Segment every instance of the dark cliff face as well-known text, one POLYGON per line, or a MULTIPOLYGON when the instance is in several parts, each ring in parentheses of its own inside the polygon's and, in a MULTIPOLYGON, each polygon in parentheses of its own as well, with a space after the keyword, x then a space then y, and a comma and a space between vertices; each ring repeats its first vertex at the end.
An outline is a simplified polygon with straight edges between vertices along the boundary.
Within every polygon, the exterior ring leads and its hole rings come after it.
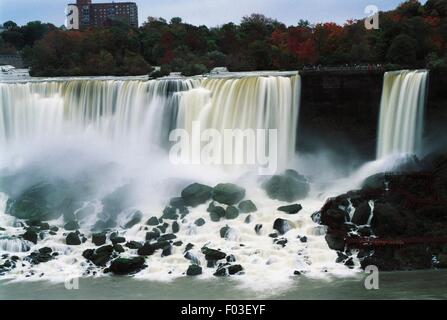
POLYGON ((425 113, 423 148, 423 152, 426 153, 437 151, 447 150, 447 75, 445 72, 436 71, 430 72, 428 86, 427 103, 425 113))
MULTIPOLYGON (((341 162, 350 162, 354 161, 358 163, 375 159, 376 153, 377 135, 379 124, 380 105, 383 83, 383 72, 308 72, 301 73, 302 81, 301 104, 297 137, 297 152, 311 153, 324 150, 337 156, 341 162)), ((447 74, 440 72, 430 72, 428 86, 427 102, 425 113, 422 154, 438 151, 447 150, 447 130, 447 74)))
POLYGON ((378 121, 383 80, 383 72, 358 73, 354 72, 350 73, 323 73, 302 73, 302 91, 299 121, 297 136, 297 151, 302 152, 315 152, 319 150, 326 150, 342 158, 350 159, 355 158, 362 161, 371 160, 375 158, 378 121))

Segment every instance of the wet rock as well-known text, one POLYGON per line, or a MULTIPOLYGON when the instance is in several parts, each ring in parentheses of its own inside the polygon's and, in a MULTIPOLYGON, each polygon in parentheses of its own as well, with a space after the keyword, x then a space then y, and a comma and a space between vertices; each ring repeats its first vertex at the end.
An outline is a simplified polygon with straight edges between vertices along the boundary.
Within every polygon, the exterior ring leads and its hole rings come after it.
POLYGON ((31 242, 35 244, 37 244, 38 239, 38 235, 37 234, 34 230, 30 229, 28 229, 22 236, 23 239, 31 242))
POLYGON ((236 219, 239 215, 239 212, 237 208, 233 206, 228 206, 226 210, 225 217, 228 220, 232 220, 236 219))
POLYGON ((187 205, 182 197, 175 197, 177 198, 172 198, 169 203, 170 206, 178 209, 186 207, 187 205))
POLYGON ((255 227, 255 231, 257 235, 261 235, 261 230, 263 226, 262 224, 257 224, 255 227))
POLYGON ((157 229, 153 229, 155 230, 146 233, 146 238, 145 236, 146 241, 149 241, 158 239, 160 237, 160 233, 157 229))
POLYGON ((128 217, 127 221, 124 226, 125 229, 129 229, 138 224, 141 222, 143 215, 141 211, 135 211, 128 217))
POLYGON ((186 259, 197 265, 200 265, 200 260, 193 254, 189 251, 187 251, 184 255, 185 259, 186 259))
POLYGON ((188 243, 185 248, 185 252, 190 250, 194 248, 194 244, 188 243))
POLYGON ((283 238, 279 239, 275 239, 274 242, 274 243, 283 247, 285 247, 288 241, 287 239, 283 238))
POLYGON ((194 223, 196 225, 199 227, 200 227, 206 224, 206 221, 202 218, 197 219, 194 223))
POLYGON ((221 228, 220 231, 220 237, 226 239, 231 229, 228 225, 226 226, 221 228))
POLYGON ((343 251, 345 247, 345 242, 344 237, 328 233, 325 237, 326 241, 328 244, 329 248, 333 249, 331 250, 343 251))
POLYGON ((94 233, 96 234, 92 234, 92 242, 97 246, 101 246, 105 244, 106 242, 106 234, 104 233, 94 233))
POLYGON ((29 263, 36 264, 45 263, 49 261, 54 259, 54 257, 50 254, 52 253, 52 249, 47 247, 44 247, 35 252, 31 253, 28 257, 25 258, 25 260, 31 262, 29 263))
POLYGON ((207 201, 211 199, 211 195, 213 190, 211 187, 201 184, 195 183, 185 188, 181 193, 181 197, 184 201, 184 203, 188 206, 195 207, 202 204, 206 203, 207 201))
POLYGON ((177 214, 177 210, 175 208, 171 207, 166 207, 163 211, 162 219, 171 220, 176 220, 180 217, 177 214))
POLYGON ((106 245, 96 249, 97 250, 89 249, 84 251, 83 253, 83 257, 90 261, 94 264, 99 267, 104 266, 109 262, 112 257, 114 249, 114 247, 110 245, 106 245))
POLYGON ((232 263, 236 262, 236 258, 235 256, 231 254, 232 255, 228 255, 226 258, 226 259, 228 263, 232 263))
POLYGON ((181 247, 183 244, 183 242, 181 241, 177 241, 173 243, 174 246, 181 247))
POLYGON ((176 221, 174 221, 172 225, 172 232, 174 233, 178 233, 180 230, 180 226, 178 222, 176 221))
POLYGON ((137 253, 141 256, 149 256, 154 254, 156 250, 156 247, 148 242, 145 242, 142 247, 138 249, 137 253))
POLYGON ((302 206, 299 204, 292 204, 294 205, 282 206, 280 207, 276 210, 290 214, 297 214, 301 209, 302 211, 302 206))
POLYGON ((139 242, 134 241, 130 241, 128 242, 127 242, 125 246, 130 249, 138 249, 142 247, 143 245, 139 242))
POLYGON ((304 237, 300 237, 300 241, 303 243, 307 243, 308 240, 306 236, 302 236, 304 237))
POLYGON ((150 218, 146 223, 147 225, 152 226, 156 226, 160 223, 158 218, 154 216, 150 218))
POLYGON ((111 242, 115 245, 115 244, 119 244, 127 242, 125 241, 127 240, 123 237, 116 235, 113 236, 113 233, 110 237, 111 242))
POLYGON ((279 218, 275 220, 273 227, 274 230, 278 231, 279 234, 282 235, 286 234, 289 231, 294 227, 294 225, 291 221, 279 218))
POLYGON ((197 276, 202 274, 202 268, 199 266, 195 264, 189 266, 187 272, 186 271, 187 276, 197 276))
POLYGON ((367 224, 372 212, 371 213, 371 208, 368 202, 369 201, 364 201, 356 208, 351 222, 357 225, 365 225, 367 224))
POLYGON ((159 242, 164 241, 168 241, 176 239, 178 237, 174 234, 166 234, 161 236, 160 236, 158 240, 159 242))
POLYGON ((331 208, 322 213, 321 219, 321 223, 330 227, 337 228, 338 228, 343 225, 347 222, 349 221, 349 216, 347 212, 338 208, 331 208))
POLYGON ((81 240, 78 234, 79 233, 71 232, 73 233, 69 233, 66 238, 66 244, 69 245, 79 245, 81 244, 81 240))
POLYGON ((234 184, 229 183, 225 184, 218 184, 212 191, 212 197, 214 201, 231 206, 236 204, 240 202, 245 196, 245 189, 238 186, 234 184))
POLYGON ((249 215, 245 218, 244 223, 249 224, 252 222, 252 217, 253 216, 249 215))
POLYGON ((208 261, 217 261, 225 258, 227 255, 223 252, 205 247, 203 248, 202 249, 202 253, 205 255, 205 259, 208 261))
POLYGON ((231 265, 229 266, 223 266, 219 267, 215 273, 214 272, 214 276, 221 277, 223 277, 231 275, 235 275, 243 271, 243 267, 240 265, 231 265))
POLYGON ((299 200, 306 198, 310 190, 310 186, 307 180, 304 176, 300 175, 294 170, 287 170, 281 175, 276 175, 267 180, 262 186, 270 198, 273 199, 282 201, 291 202, 299 200))
POLYGON ((118 244, 114 244, 113 247, 114 251, 119 252, 117 253, 121 253, 125 252, 125 250, 122 245, 118 244))
POLYGON ((402 216, 400 215, 399 210, 394 207, 393 205, 389 204, 376 203, 374 207, 373 213, 373 217, 371 222, 371 226, 374 231, 374 234, 378 236, 388 236, 399 235, 405 231, 406 223, 402 216))
POLYGON ((162 253, 162 257, 164 257, 172 255, 172 246, 169 244, 168 244, 164 246, 162 250, 163 250, 162 253))
POLYGON ((69 222, 64 225, 64 229, 68 231, 75 231, 79 229, 80 227, 77 221, 71 221, 69 222))
POLYGON ((112 261, 110 268, 111 272, 117 275, 129 275, 137 273, 146 267, 145 263, 145 259, 141 257, 136 257, 132 258, 118 258, 112 261))
POLYGON ((255 204, 250 200, 246 200, 239 203, 238 208, 241 213, 252 213, 257 211, 258 210, 255 204))
POLYGON ((219 222, 221 218, 224 218, 226 213, 225 209, 224 208, 220 206, 216 206, 212 203, 211 203, 207 211, 210 212, 210 219, 214 222, 219 222))

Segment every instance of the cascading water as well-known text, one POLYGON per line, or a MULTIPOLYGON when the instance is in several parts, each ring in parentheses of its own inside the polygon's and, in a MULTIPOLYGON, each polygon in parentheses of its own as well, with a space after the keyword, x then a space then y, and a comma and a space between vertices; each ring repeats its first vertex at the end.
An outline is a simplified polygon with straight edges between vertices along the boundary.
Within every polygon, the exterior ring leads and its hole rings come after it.
POLYGON ((404 71, 385 72, 380 112, 379 129, 377 151, 377 158, 382 158, 390 155, 402 153, 411 154, 417 152, 419 147, 422 136, 427 79, 428 75, 428 71, 424 70, 418 70, 412 71, 404 70, 404 71))
MULTIPOLYGON (((214 269, 205 267, 207 262, 200 250, 203 246, 218 248, 235 258, 244 268, 245 275, 239 278, 249 287, 261 289, 288 286, 296 269, 310 276, 324 276, 328 271, 333 274, 352 274, 345 266, 335 263, 337 256, 326 244, 324 228, 314 223, 310 216, 321 207, 323 200, 313 195, 300 202, 304 208, 299 215, 292 216, 276 210, 285 202, 269 199, 250 173, 238 175, 217 169, 201 167, 191 168, 177 167, 169 163, 166 150, 170 129, 181 128, 191 131, 192 122, 200 119, 204 129, 213 128, 220 132, 225 129, 278 129, 279 169, 284 168, 294 154, 300 95, 300 77, 296 74, 234 76, 220 78, 163 80, 154 81, 111 79, 58 80, 23 83, 0 83, 0 187, 15 195, 37 183, 50 181, 48 188, 56 195, 66 192, 70 198, 69 209, 75 204, 74 211, 50 223, 60 228, 52 237, 44 236, 35 247, 29 241, 30 252, 43 247, 48 247, 59 253, 59 258, 36 265, 25 262, 7 274, 10 278, 23 279, 36 275, 64 281, 67 277, 91 275, 91 270, 83 255, 84 251, 95 247, 90 240, 77 246, 65 246, 66 232, 63 227, 67 220, 77 218, 81 230, 89 239, 95 227, 106 227, 116 231, 128 241, 144 242, 149 227, 144 223, 153 216, 160 216, 169 199, 190 183, 197 181, 213 186, 221 182, 235 182, 246 187, 246 198, 253 200, 259 210, 248 219, 244 214, 233 220, 211 221, 207 203, 192 209, 180 222, 178 231, 170 221, 165 232, 176 232, 176 238, 183 240, 167 254, 157 253, 147 258, 148 267, 137 274, 138 278, 158 280, 182 277, 191 262, 184 258, 185 247, 189 242, 195 245, 190 252, 203 267, 203 278, 213 278, 214 269), (286 246, 275 243, 269 235, 274 232, 273 225, 277 217, 293 221, 294 228, 281 237, 286 246), (132 184, 132 200, 127 199, 121 195, 122 186, 132 184), (141 211, 141 222, 126 228, 136 210, 141 211), (231 236, 224 238, 219 235, 224 227, 232 228, 231 236), (204 219, 205 225, 196 224, 199 219, 204 219), (153 149, 152 145, 165 147, 153 149)), ((0 226, 4 228, 0 251, 15 249, 16 255, 25 258, 29 254, 20 239, 23 229, 12 216, 3 214, 7 209, 7 198, 0 192, 0 226)), ((122 257, 136 256, 136 250, 127 248, 122 257)), ((235 153, 244 151, 237 143, 235 153)))

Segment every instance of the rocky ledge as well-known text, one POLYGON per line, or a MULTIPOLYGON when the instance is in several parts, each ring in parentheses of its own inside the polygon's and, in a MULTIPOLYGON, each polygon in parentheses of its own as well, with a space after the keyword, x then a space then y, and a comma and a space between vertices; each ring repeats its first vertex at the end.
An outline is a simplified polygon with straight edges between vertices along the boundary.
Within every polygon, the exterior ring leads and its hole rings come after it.
POLYGON ((368 177, 359 190, 355 190, 328 200, 321 210, 313 215, 314 222, 327 226, 326 240, 330 248, 338 252, 338 261, 352 266, 354 256, 359 259, 362 269, 373 264, 383 271, 402 270, 411 270, 447 267, 447 154, 442 155, 430 155, 420 160, 415 156, 392 172, 385 172, 368 177))

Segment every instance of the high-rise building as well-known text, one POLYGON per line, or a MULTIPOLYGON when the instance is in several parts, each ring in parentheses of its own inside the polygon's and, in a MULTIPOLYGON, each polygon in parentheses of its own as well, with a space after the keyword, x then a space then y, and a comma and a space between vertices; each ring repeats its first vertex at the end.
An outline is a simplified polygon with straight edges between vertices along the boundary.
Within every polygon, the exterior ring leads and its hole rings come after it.
POLYGON ((112 21, 121 21, 135 27, 138 27, 138 9, 136 3, 132 2, 93 3, 91 0, 77 0, 75 4, 69 4, 68 16, 67 23, 67 28, 72 29, 84 29, 90 27, 98 27, 105 26, 112 21), (74 6, 78 10, 72 10, 74 6))

